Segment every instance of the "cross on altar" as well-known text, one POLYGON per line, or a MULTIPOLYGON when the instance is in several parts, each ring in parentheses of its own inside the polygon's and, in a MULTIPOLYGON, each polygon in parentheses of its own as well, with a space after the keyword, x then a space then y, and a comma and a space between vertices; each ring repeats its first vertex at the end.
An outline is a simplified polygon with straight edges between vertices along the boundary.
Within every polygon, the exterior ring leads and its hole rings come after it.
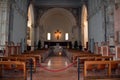
POLYGON ((59 40, 61 36, 61 32, 57 29, 56 33, 55 31, 55 36, 57 40, 59 40))

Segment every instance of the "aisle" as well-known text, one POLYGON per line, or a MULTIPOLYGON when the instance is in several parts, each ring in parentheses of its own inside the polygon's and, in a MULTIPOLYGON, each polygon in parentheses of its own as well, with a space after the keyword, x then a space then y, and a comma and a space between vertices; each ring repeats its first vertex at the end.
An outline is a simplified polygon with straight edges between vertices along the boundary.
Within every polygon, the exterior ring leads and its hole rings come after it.
MULTIPOLYGON (((78 80, 77 77, 77 68, 72 66, 72 67, 69 68, 60 72, 51 72, 43 69, 39 67, 37 69, 37 73, 36 71, 33 75, 33 80, 78 80)), ((44 64, 43 62, 42 65, 48 69, 52 70, 56 70, 64 68, 70 64, 71 64, 66 57, 58 56, 60 57, 54 56, 56 57, 51 57, 46 60, 44 64)))

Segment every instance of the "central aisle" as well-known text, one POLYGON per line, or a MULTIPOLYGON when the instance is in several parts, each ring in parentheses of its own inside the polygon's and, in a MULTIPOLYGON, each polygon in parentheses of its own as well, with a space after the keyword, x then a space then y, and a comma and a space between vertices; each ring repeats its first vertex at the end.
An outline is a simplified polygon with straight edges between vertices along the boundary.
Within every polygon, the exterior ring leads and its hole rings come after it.
POLYGON ((47 59, 45 63, 47 63, 47 67, 50 69, 60 69, 65 67, 68 66, 69 62, 70 63, 66 57, 60 56, 55 56, 57 57, 53 56, 55 57, 51 57, 47 59))
MULTIPOLYGON (((72 66, 72 67, 69 68, 65 70, 63 70, 59 72, 52 72, 42 69, 44 68, 39 67, 37 68, 37 72, 33 73, 33 80, 78 80, 77 77, 77 68, 72 66)), ((46 62, 41 64, 41 65, 48 69, 53 70, 57 70, 62 69, 66 67, 70 64, 71 64, 67 58, 62 56, 53 56, 55 57, 50 57, 45 61, 46 62)))

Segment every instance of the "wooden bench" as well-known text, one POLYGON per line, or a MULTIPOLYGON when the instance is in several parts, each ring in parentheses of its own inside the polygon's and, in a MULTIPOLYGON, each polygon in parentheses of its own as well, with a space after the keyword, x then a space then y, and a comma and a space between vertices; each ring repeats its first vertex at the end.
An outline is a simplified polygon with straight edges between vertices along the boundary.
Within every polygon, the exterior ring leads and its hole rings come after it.
MULTIPOLYGON (((26 63, 26 66, 31 66, 30 65, 30 59, 34 60, 33 61, 33 70, 36 71, 36 61, 34 57, 26 57, 20 56, 16 56, 14 57, 10 56, 8 57, 0 57, 0 61, 22 61, 26 63)), ((10 66, 8 65, 7 64, 6 69, 10 69, 10 66)), ((18 66, 19 70, 21 66, 18 66)), ((28 68, 28 69, 29 69, 30 68, 28 68)), ((26 68, 27 68, 27 67, 26 67, 26 68)))
POLYGON ((24 53, 26 54, 16 55, 9 55, 15 57, 21 56, 22 58, 22 56, 25 57, 34 57, 36 59, 36 63, 41 63, 41 56, 38 54, 34 54, 24 53))
MULTIPOLYGON (((93 56, 89 56, 91 57, 78 57, 79 61, 80 69, 83 69, 84 67, 84 62, 87 61, 94 61, 95 59, 95 57, 93 56)), ((78 68, 78 63, 77 66, 78 68)))
MULTIPOLYGON (((36 59, 33 57, 21 57, 23 56, 19 57, 20 56, 14 58, 17 58, 17 61, 22 61, 26 62, 27 67, 31 65, 30 59, 32 59, 33 63, 32 61, 33 65, 33 69, 36 73, 36 67, 37 63, 36 65, 36 59)), ((28 69, 29 71, 29 68, 28 69)))
POLYGON ((92 61, 90 60, 95 61, 108 61, 113 60, 113 57, 111 56, 98 56, 92 55, 94 56, 90 56, 82 57, 83 56, 77 58, 79 59, 81 64, 84 64, 84 61, 92 61))
POLYGON ((35 57, 36 61, 37 64, 37 62, 40 63, 42 62, 41 57, 40 55, 34 54, 25 54, 21 56, 31 57, 35 57))
POLYGON ((39 63, 37 64, 41 63, 41 56, 40 55, 28 54, 24 54, 20 55, 12 55, 9 57, 34 57, 36 62, 37 63, 39 63))
MULTIPOLYGON (((120 80, 120 76, 118 77, 115 76, 117 75, 113 76, 112 75, 112 69, 116 69, 118 66, 119 63, 120 65, 120 60, 116 61, 85 61, 84 64, 84 80, 91 80, 102 79, 100 78, 105 79, 110 79, 110 78, 114 79, 119 78, 120 80), (107 69, 107 75, 103 76, 96 76, 98 77, 94 76, 87 76, 87 72, 90 67, 88 66, 91 65, 92 65, 91 69, 98 69, 96 68, 98 64, 99 65, 104 65, 108 67, 104 67, 107 69), (112 76, 112 77, 111 78, 111 76, 112 76)), ((94 70, 93 73, 95 73, 94 70)), ((105 71, 105 70, 104 69, 104 71, 105 71)))
POLYGON ((22 56, 31 57, 35 57, 36 61, 39 63, 41 63, 41 55, 40 54, 32 53, 24 53, 20 55, 10 55, 13 56, 22 56))
MULTIPOLYGON (((2 80, 3 79, 4 80, 3 70, 4 70, 4 65, 17 65, 15 66, 20 65, 21 65, 23 69, 22 68, 23 72, 23 78, 25 78, 21 80, 27 80, 27 74, 26 67, 26 63, 25 62, 17 61, 0 61, 0 80, 2 80)), ((10 80, 9 78, 8 80, 10 80)), ((14 68, 15 68, 15 67, 14 66, 14 68)), ((17 80, 17 79, 16 78, 16 80, 17 80)))
POLYGON ((108 61, 113 60, 113 56, 99 56, 95 57, 96 62, 97 61, 100 60, 104 61, 107 60, 108 61))
MULTIPOLYGON (((49 50, 34 50, 36 51, 31 51, 23 53, 21 54, 24 55, 33 55, 36 56, 34 57, 39 56, 39 62, 43 62, 48 56, 49 54, 49 50)), ((38 59, 38 58, 37 57, 37 59, 38 59)))
POLYGON ((100 54, 93 54, 89 53, 91 54, 84 54, 74 55, 73 58, 73 62, 77 60, 77 58, 84 57, 94 57, 103 56, 100 54))

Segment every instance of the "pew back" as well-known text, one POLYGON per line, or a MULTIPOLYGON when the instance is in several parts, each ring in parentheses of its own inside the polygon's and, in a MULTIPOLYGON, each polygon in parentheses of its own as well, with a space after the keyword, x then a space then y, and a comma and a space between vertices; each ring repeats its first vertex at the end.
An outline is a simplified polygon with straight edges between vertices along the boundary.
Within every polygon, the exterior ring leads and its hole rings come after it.
MULTIPOLYGON (((94 65, 94 66, 98 65, 103 64, 107 65, 106 69, 107 67, 107 75, 110 76, 112 75, 113 64, 119 64, 120 64, 120 60, 116 60, 118 61, 85 61, 84 64, 84 77, 87 77, 87 68, 89 68, 88 65, 94 65)), ((119 65, 117 65, 117 66, 118 66, 119 65)))
POLYGON ((27 80, 27 74, 26 67, 26 63, 25 62, 15 61, 0 61, 0 66, 1 64, 0 69, 0 75, 1 77, 5 75, 2 74, 2 70, 3 70, 5 69, 1 66, 4 65, 20 65, 24 67, 22 67, 23 69, 23 74, 24 80, 27 80))

